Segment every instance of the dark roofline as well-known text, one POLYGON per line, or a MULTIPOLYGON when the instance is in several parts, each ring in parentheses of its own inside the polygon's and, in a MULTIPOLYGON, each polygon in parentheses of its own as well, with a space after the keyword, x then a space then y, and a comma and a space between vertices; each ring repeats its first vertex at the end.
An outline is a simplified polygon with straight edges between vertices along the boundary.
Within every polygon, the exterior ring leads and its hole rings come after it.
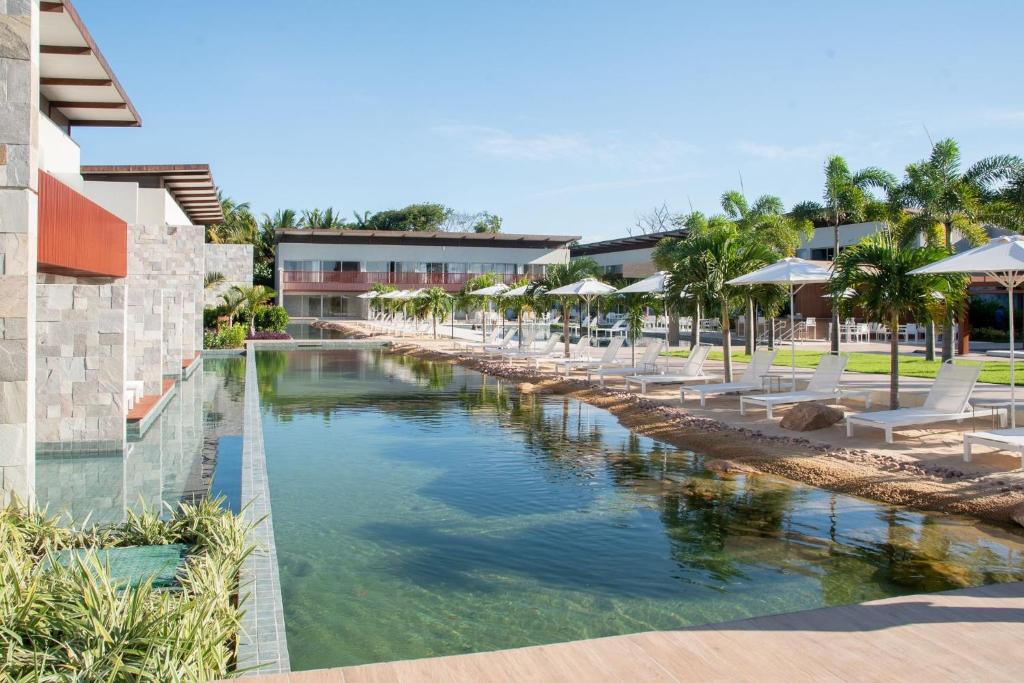
POLYGON ((296 243, 350 244, 388 244, 392 245, 429 242, 442 243, 459 243, 463 246, 485 247, 490 246, 537 248, 557 248, 578 240, 578 236, 529 234, 402 231, 347 230, 325 229, 285 228, 276 230, 277 242, 296 243))
POLYGON ((83 178, 87 180, 125 182, 147 178, 157 179, 159 186, 166 190, 195 225, 209 225, 225 221, 223 211, 209 164, 164 164, 162 165, 83 165, 80 169, 83 178))
POLYGON ((575 257, 622 251, 628 251, 648 248, 652 248, 662 239, 668 237, 685 237, 686 233, 685 229, 672 230, 600 241, 580 245, 576 245, 571 248, 571 256, 575 257))

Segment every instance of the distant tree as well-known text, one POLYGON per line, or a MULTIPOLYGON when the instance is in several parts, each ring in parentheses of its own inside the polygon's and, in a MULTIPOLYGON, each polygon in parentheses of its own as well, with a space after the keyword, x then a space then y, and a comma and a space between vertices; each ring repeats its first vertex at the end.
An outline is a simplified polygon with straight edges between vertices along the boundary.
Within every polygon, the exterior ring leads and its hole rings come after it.
POLYGON ((542 304, 551 304, 556 299, 562 313, 562 326, 565 357, 570 355, 569 322, 571 307, 573 302, 570 297, 548 297, 546 293, 554 289, 571 284, 586 277, 597 277, 601 270, 597 262, 590 258, 586 257, 572 260, 566 263, 557 263, 548 266, 544 277, 531 283, 528 293, 531 297, 538 298, 542 304))
POLYGON ((238 244, 252 243, 256 238, 257 221, 251 211, 249 203, 241 203, 237 202, 218 191, 218 197, 224 216, 224 222, 207 226, 206 236, 209 243, 238 244))
POLYGON ((637 234, 641 235, 652 234, 678 229, 680 217, 674 214, 668 209, 667 204, 653 207, 650 211, 637 215, 634 225, 626 229, 629 235, 637 234))
POLYGON ((255 322, 257 313, 268 305, 275 295, 275 292, 271 289, 262 285, 244 286, 236 286, 232 286, 232 292, 236 294, 241 300, 241 306, 247 313, 249 317, 250 333, 255 333, 255 322))
POLYGON ((355 229, 368 229, 368 223, 371 216, 371 212, 365 211, 361 214, 355 211, 353 212, 354 222, 351 226, 355 229))
POLYGON ((402 209, 387 210, 374 213, 365 220, 365 229, 378 230, 403 231, 439 231, 451 213, 451 209, 440 204, 434 203, 410 204, 402 209))
POLYGON ((1013 174, 1005 186, 998 192, 989 208, 989 216, 993 222, 1007 229, 1019 232, 1024 232, 1024 168, 1019 168, 1013 174))
POLYGON ((478 215, 477 219, 472 226, 473 232, 478 233, 501 233, 502 217, 498 216, 485 211, 478 215))
POLYGON ((416 315, 431 318, 432 322, 433 338, 437 339, 437 322, 439 318, 443 320, 447 313, 452 310, 454 299, 440 287, 433 287, 420 294, 414 301, 416 315))
POLYGON ((322 211, 318 208, 303 210, 303 211, 298 223, 299 227, 311 229, 343 229, 346 225, 339 212, 338 214, 331 206, 322 211))
MULTIPOLYGON (((822 202, 803 202, 793 207, 792 212, 795 216, 808 219, 818 224, 824 223, 833 227, 833 258, 839 255, 839 226, 848 222, 865 220, 878 202, 870 193, 871 187, 889 191, 896 183, 896 179, 891 173, 876 167, 868 167, 852 173, 844 158, 834 154, 825 161, 825 183, 822 202)), ((834 299, 831 338, 831 350, 837 353, 839 349, 839 301, 834 299)))

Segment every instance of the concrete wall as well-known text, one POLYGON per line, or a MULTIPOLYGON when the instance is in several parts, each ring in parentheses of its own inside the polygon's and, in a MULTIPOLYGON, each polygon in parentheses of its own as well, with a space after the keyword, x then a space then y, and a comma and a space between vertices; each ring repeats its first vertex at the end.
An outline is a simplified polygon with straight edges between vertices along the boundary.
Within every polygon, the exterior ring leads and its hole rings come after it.
POLYGON ((36 437, 37 450, 103 451, 122 448, 125 442, 126 410, 124 395, 126 364, 126 286, 118 280, 110 282, 77 280, 71 283, 58 276, 40 276, 45 281, 37 284, 36 437))
POLYGON ((128 379, 144 381, 144 395, 160 394, 162 390, 164 346, 164 290, 155 288, 136 287, 128 289, 127 295, 126 364, 126 375, 128 379))
POLYGON ((206 244, 204 248, 205 258, 205 273, 221 273, 225 278, 224 282, 205 290, 205 306, 215 306, 221 303, 221 296, 234 286, 251 286, 253 282, 253 246, 249 244, 206 244))
POLYGON ((79 146, 73 139, 45 115, 39 113, 38 117, 39 129, 39 167, 79 193, 83 192, 83 181, 80 171, 81 163, 79 146))
POLYGON ((32 500, 35 480, 35 342, 37 215, 38 113, 38 58, 39 30, 38 3, 30 0, 7 0, 0 3, 0 78, 4 87, 0 89, 0 502, 7 502, 14 493, 24 500, 32 500))
MULTIPOLYGON (((153 329, 157 291, 161 298, 160 310, 162 319, 161 358, 162 374, 177 377, 181 375, 182 361, 201 349, 205 230, 200 226, 177 226, 162 224, 135 224, 129 226, 127 283, 130 290, 150 292, 148 300, 137 294, 132 295, 128 323, 129 329, 153 329), (150 321, 144 320, 147 301, 150 306, 150 321)), ((141 356, 134 354, 131 379, 142 379, 152 386, 154 370, 147 362, 145 352, 141 356)), ((154 338, 147 347, 150 360, 157 354, 152 352, 156 343, 154 338)))

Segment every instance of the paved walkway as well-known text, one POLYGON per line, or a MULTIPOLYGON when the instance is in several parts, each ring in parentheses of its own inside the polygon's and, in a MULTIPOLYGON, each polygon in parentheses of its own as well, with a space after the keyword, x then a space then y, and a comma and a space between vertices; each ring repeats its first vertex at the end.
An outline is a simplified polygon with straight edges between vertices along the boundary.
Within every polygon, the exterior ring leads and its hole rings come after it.
POLYGON ((1024 664, 1024 582, 915 596, 760 618, 677 631, 654 632, 494 652, 257 677, 263 683, 449 682, 524 681, 788 681, 1021 681, 1024 664))

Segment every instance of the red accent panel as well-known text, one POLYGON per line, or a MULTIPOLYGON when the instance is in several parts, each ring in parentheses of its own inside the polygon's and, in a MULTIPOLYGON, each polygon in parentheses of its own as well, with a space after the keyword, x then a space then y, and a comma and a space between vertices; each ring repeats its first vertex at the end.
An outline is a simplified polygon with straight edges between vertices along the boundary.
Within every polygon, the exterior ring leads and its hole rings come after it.
POLYGON ((127 273, 127 223, 45 172, 39 171, 38 271, 80 276, 126 277, 127 273))

